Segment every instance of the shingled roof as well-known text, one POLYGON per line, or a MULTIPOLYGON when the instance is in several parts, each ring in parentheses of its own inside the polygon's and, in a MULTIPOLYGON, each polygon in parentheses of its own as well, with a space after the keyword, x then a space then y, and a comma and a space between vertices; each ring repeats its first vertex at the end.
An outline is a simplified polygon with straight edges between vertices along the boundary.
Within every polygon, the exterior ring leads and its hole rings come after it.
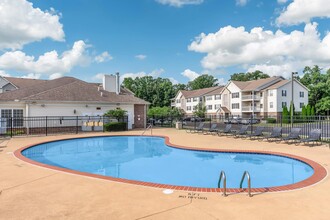
POLYGON ((9 82, 11 83, 18 88, 23 88, 36 85, 40 83, 42 83, 46 81, 46 80, 35 79, 23 78, 7 77, 2 77, 4 78, 9 82))
POLYGON ((66 102, 85 102, 108 103, 119 103, 142 104, 149 104, 149 103, 141 99, 129 94, 125 89, 121 89, 121 93, 117 95, 117 94, 113 92, 109 92, 99 88, 98 84, 92 83, 88 83, 78 79, 71 77, 63 77, 58 79, 50 80, 46 80, 36 85, 24 87, 20 89, 0 94, 0 101, 12 101, 16 100, 23 101, 43 101, 66 102))
POLYGON ((206 88, 194 90, 181 90, 181 92, 185 98, 189 98, 198 97, 205 95, 209 95, 220 94, 220 93, 224 87, 225 86, 218 86, 214 87, 206 88))
POLYGON ((233 83, 243 91, 257 91, 274 84, 284 79, 283 77, 276 76, 272 77, 263 79, 248 81, 230 81, 233 83))

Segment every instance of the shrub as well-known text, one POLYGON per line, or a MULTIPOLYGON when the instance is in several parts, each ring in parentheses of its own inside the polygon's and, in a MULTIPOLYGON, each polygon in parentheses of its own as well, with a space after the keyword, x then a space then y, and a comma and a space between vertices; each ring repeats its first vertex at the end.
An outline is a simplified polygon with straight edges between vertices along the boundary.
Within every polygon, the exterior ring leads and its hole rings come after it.
POLYGON ((104 130, 107 131, 125 131, 127 127, 127 124, 124 122, 111 122, 104 125, 104 130))
POLYGON ((276 119, 274 118, 267 118, 266 122, 267 120, 267 123, 276 123, 276 119))

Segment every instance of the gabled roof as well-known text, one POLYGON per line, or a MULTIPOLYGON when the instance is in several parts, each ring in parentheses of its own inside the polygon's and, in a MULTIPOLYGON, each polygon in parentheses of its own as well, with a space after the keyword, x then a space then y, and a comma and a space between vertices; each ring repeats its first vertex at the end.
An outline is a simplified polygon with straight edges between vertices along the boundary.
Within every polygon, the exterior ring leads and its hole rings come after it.
POLYGON ((26 87, 33 86, 46 81, 47 80, 33 79, 23 78, 7 77, 2 77, 4 78, 9 82, 14 85, 14 86, 18 88, 22 88, 26 87))
MULTIPOLYGON (((286 84, 291 82, 291 80, 285 79, 287 80, 283 80, 277 83, 276 83, 266 89, 276 89, 281 87, 285 85, 286 85, 286 84)), ((295 79, 294 78, 294 82, 298 83, 300 85, 304 88, 309 91, 309 89, 299 81, 295 79)))
POLYGON ((109 92, 101 89, 99 91, 99 85, 94 83, 88 83, 78 79, 71 77, 63 77, 58 79, 50 80, 46 80, 43 82, 36 85, 27 87, 4 93, 0 94, 0 101, 12 101, 16 100, 25 101, 49 101, 62 102, 85 102, 116 103, 148 104, 149 103, 132 95, 128 95, 126 91, 122 89, 119 95, 113 92, 109 92))
POLYGON ((233 83, 239 88, 243 91, 258 91, 267 87, 280 81, 284 80, 284 78, 283 77, 275 76, 273 77, 263 79, 248 81, 230 81, 233 83))
POLYGON ((205 95, 207 95, 220 94, 220 93, 224 87, 225 86, 218 86, 214 87, 206 88, 195 90, 180 90, 180 91, 185 98, 189 98, 198 97, 205 95), (215 93, 213 92, 218 92, 219 90, 219 93, 215 93))

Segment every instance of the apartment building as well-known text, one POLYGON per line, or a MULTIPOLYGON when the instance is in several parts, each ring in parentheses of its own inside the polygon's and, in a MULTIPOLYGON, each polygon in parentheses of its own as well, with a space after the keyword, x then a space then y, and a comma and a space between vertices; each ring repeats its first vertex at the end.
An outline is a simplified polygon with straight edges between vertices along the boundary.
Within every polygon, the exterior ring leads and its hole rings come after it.
POLYGON ((240 81, 229 81, 225 87, 215 87, 190 91, 179 91, 177 95, 173 100, 173 106, 183 109, 188 115, 193 114, 195 106, 199 103, 201 103, 206 106, 207 111, 207 115, 222 115, 226 116, 231 115, 237 115, 243 117, 251 117, 251 115, 258 117, 275 117, 281 113, 284 106, 289 108, 292 97, 292 86, 293 88, 293 101, 297 112, 301 111, 303 106, 308 104, 308 89, 298 81, 296 80, 291 81, 278 76, 268 78, 244 82, 240 81))

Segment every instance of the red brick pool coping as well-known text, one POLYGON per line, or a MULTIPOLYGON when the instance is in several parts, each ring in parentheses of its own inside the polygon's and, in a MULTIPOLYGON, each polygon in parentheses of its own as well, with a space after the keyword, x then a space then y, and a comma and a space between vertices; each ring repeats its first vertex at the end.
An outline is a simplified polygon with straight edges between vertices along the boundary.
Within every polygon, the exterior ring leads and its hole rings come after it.
MULTIPOLYGON (((281 156, 286 157, 300 161, 306 163, 314 169, 314 174, 310 177, 304 180, 297 183, 275 187, 251 188, 251 193, 256 193, 275 192, 293 190, 313 185, 325 178, 327 176, 327 172, 325 168, 319 164, 313 161, 306 158, 294 155, 283 153, 267 151, 241 150, 231 150, 223 149, 219 150, 215 149, 195 148, 182 146, 170 143, 168 136, 152 135, 154 136, 144 135, 151 137, 160 137, 165 139, 165 144, 170 147, 187 150, 210 152, 239 153, 244 153, 263 154, 281 156)), ((81 175, 89 177, 97 178, 105 180, 109 180, 124 183, 133 184, 143 186, 167 189, 200 192, 221 192, 224 190, 221 188, 209 188, 197 187, 179 186, 164 184, 146 182, 112 177, 95 174, 67 169, 49 165, 37 162, 26 157, 22 155, 22 151, 28 148, 41 144, 60 141, 67 140, 87 138, 93 138, 91 137, 78 137, 76 138, 68 138, 51 141, 40 142, 32 145, 25 146, 15 151, 14 154, 17 158, 28 163, 47 168, 68 173, 81 175)), ((227 188, 227 193, 235 193, 246 192, 248 189, 232 188, 227 188)), ((93 136, 96 137, 105 137, 128 136, 139 136, 137 135, 106 135, 104 136, 93 136)))

